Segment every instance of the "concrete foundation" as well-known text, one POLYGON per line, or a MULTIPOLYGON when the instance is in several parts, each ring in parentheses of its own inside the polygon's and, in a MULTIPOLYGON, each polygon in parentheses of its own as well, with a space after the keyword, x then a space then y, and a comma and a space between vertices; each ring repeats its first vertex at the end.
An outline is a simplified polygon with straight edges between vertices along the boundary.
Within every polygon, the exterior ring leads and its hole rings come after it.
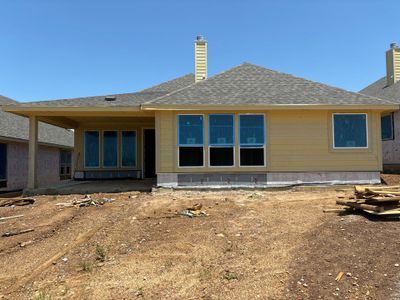
POLYGON ((161 187, 273 187, 308 184, 321 184, 325 185, 342 184, 380 184, 380 172, 270 172, 268 173, 238 173, 234 174, 224 173, 209 173, 199 174, 177 173, 161 173, 157 174, 157 185, 161 187))

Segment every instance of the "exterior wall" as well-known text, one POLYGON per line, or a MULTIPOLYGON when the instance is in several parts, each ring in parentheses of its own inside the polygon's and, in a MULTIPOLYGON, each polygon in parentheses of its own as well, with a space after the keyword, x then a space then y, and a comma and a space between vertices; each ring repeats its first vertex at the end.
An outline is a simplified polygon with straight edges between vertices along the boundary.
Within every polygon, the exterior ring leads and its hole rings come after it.
MULTIPOLYGON (((2 191, 23 189, 27 186, 28 170, 28 143, 12 142, 7 141, 7 165, 7 187, 0 189, 2 191)), ((38 146, 38 187, 44 187, 50 185, 59 183, 60 181, 59 169, 60 149, 54 147, 42 146, 38 146)))
MULTIPOLYGON (((139 178, 141 176, 142 168, 142 130, 145 128, 154 128, 154 118, 149 117, 143 118, 134 118, 133 116, 131 121, 126 121, 126 120, 118 122, 103 121, 99 122, 87 122, 81 123, 79 127, 75 131, 75 143, 74 162, 75 178, 83 178, 83 173, 94 174, 92 173, 118 174, 118 172, 123 172, 138 171, 130 174, 139 174, 139 178), (124 167, 110 168, 109 167, 105 168, 102 166, 103 158, 102 142, 103 138, 102 133, 105 130, 135 130, 137 138, 137 146, 136 167, 128 168, 124 167), (96 168, 85 168, 84 163, 84 132, 87 130, 98 130, 100 133, 100 167, 96 168)), ((119 158, 121 158, 121 144, 119 144, 119 158)), ((116 177, 119 175, 114 175, 112 176, 116 177)))
POLYGON ((393 113, 394 133, 394 139, 392 140, 388 140, 382 141, 382 148, 383 164, 386 165, 395 165, 389 168, 394 168, 400 170, 400 111, 397 111, 393 113), (398 165, 397 167, 395 166, 398 165))
MULTIPOLYGON (((208 129, 206 125, 204 138, 206 151, 205 160, 205 167, 185 168, 178 167, 177 160, 177 114, 182 113, 202 113, 191 111, 182 112, 160 111, 156 114, 157 165, 156 169, 157 174, 166 174, 167 178, 172 178, 174 173, 188 173, 192 174, 199 173, 246 173, 285 172, 379 172, 382 168, 381 142, 380 135, 380 111, 354 111, 368 114, 368 149, 333 149, 332 122, 332 112, 347 112, 342 110, 329 111, 325 110, 272 110, 263 112, 266 117, 266 167, 238 167, 239 148, 236 142, 235 151, 235 167, 208 167, 207 145, 208 141, 208 129)), ((236 140, 238 140, 238 127, 236 121, 236 140)), ((204 124, 209 124, 205 113, 204 124)), ((247 111, 241 111, 234 114, 243 113, 247 111)))
POLYGON ((388 85, 391 85, 395 83, 400 80, 400 48, 393 48, 395 49, 391 49, 386 52, 386 63, 387 77, 387 81, 388 85))

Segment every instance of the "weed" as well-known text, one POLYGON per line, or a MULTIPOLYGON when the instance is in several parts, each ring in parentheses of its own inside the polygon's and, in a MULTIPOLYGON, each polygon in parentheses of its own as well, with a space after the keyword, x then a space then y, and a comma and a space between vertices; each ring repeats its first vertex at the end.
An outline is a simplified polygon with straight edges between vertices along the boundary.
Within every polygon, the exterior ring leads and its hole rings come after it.
POLYGON ((46 293, 47 292, 40 291, 36 297, 35 296, 35 300, 51 300, 51 296, 46 293))
POLYGON ((223 278, 229 281, 232 280, 238 279, 236 274, 234 272, 226 271, 225 272, 223 278))
POLYGON ((92 272, 93 268, 93 263, 89 261, 84 261, 80 263, 80 267, 81 266, 83 271, 88 272, 92 272))
POLYGON ((96 247, 96 259, 99 261, 104 262, 106 260, 107 252, 105 247, 99 244, 97 244, 96 247))

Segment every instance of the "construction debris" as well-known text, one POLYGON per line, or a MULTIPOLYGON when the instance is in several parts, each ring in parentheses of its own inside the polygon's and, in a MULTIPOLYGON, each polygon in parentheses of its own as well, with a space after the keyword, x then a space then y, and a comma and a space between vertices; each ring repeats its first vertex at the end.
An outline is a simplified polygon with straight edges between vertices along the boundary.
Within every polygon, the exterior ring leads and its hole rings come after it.
POLYGON ((400 215, 400 186, 391 186, 387 187, 379 186, 355 186, 355 200, 353 197, 349 197, 349 199, 339 199, 335 202, 339 205, 343 205, 353 209, 357 209, 362 210, 369 213, 379 215, 400 215))
POLYGON ((34 242, 32 240, 28 240, 30 241, 22 242, 20 243, 20 247, 26 247, 26 246, 31 244, 34 242))
POLYGON ((194 217, 201 217, 208 216, 208 214, 204 211, 203 211, 200 209, 204 206, 200 203, 196 203, 191 207, 176 213, 179 215, 186 216, 191 218, 194 217))
POLYGON ((55 204, 58 206, 67 207, 79 206, 77 207, 99 206, 103 205, 106 203, 110 203, 114 201, 114 199, 110 198, 97 199, 93 199, 88 195, 86 195, 84 199, 80 200, 74 200, 69 202, 59 203, 55 204))
POLYGON ((23 230, 18 230, 6 232, 3 235, 2 233, 2 237, 8 237, 17 235, 27 233, 34 231, 34 229, 25 229, 23 230))
POLYGON ((4 217, 0 217, 0 221, 8 220, 22 217, 25 215, 14 215, 12 216, 4 217))
POLYGON ((13 205, 17 206, 21 206, 33 204, 35 201, 35 199, 31 198, 0 198, 0 207, 9 206, 13 206, 13 205))

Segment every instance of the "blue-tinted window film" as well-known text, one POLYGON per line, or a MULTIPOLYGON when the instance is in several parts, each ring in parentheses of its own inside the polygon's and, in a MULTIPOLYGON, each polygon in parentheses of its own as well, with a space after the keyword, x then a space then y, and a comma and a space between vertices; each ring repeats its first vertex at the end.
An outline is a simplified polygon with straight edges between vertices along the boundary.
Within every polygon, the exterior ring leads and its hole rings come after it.
POLYGON ((117 167, 118 165, 118 132, 116 131, 104 131, 103 138, 103 166, 106 167, 117 167))
POLYGON ((99 165, 99 132, 97 131, 86 131, 85 134, 85 167, 98 167, 99 165))
POLYGON ((209 115, 209 144, 212 146, 233 146, 234 142, 234 115, 229 115, 218 114, 214 115, 209 115))
POLYGON ((0 143, 0 180, 5 180, 7 175, 7 146, 6 144, 0 143))
POLYGON ((352 148, 363 147, 367 147, 367 129, 366 114, 335 114, 334 117, 334 146, 337 147, 352 148))
POLYGON ((240 146, 245 147, 263 146, 265 142, 265 128, 264 115, 239 115, 240 133, 240 146))
POLYGON ((393 126, 393 114, 389 114, 381 117, 381 132, 382 140, 389 140, 394 139, 393 126))
POLYGON ((131 167, 136 166, 136 132, 134 131, 123 131, 122 134, 122 166, 125 167, 131 167))
POLYGON ((184 146, 203 146, 203 116, 199 115, 178 115, 178 132, 179 136, 178 141, 179 145, 184 146))

